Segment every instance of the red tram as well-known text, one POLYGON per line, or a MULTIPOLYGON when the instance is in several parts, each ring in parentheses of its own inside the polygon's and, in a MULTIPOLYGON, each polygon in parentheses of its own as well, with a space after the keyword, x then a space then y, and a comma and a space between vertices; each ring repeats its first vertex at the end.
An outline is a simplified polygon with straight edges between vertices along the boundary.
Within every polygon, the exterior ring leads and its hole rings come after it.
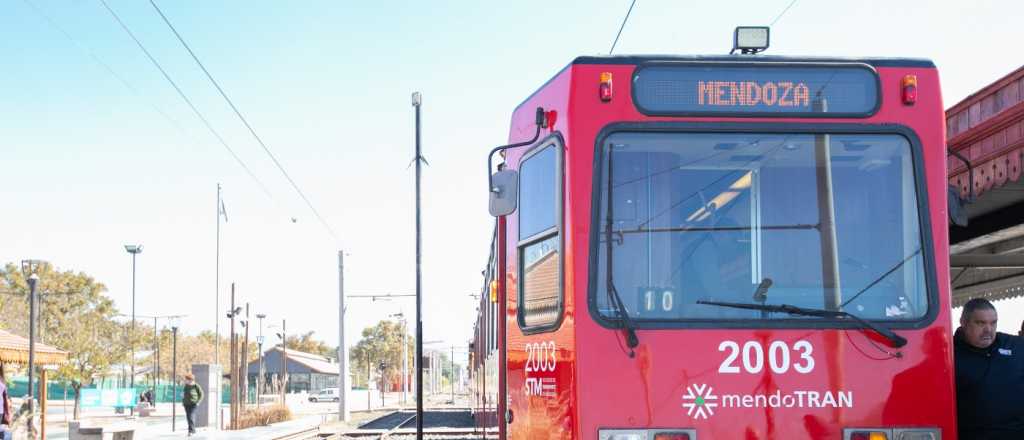
POLYGON ((492 437, 621 440, 789 439, 906 440, 956 438, 950 308, 944 120, 938 73, 929 60, 868 58, 852 59, 733 55, 725 56, 617 56, 576 58, 514 110, 508 146, 499 147, 503 161, 490 179, 492 212, 497 221, 473 345, 472 366, 478 419, 492 437))

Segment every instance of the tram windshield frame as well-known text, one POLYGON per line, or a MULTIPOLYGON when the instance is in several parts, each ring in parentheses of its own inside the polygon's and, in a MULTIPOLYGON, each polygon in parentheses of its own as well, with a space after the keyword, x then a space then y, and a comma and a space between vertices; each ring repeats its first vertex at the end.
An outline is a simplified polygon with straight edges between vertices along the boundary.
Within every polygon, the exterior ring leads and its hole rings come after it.
POLYGON ((618 293, 633 324, 640 328, 702 326, 842 326, 839 320, 697 305, 696 300, 793 305, 801 307, 847 311, 868 320, 891 323, 896 328, 921 326, 935 315, 936 299, 926 196, 919 143, 909 130, 867 130, 824 124, 788 131, 765 127, 728 131, 702 130, 607 130, 596 144, 589 300, 591 315, 608 327, 622 325, 609 289, 618 293), (613 201, 611 217, 607 209, 609 193, 613 201), (609 164, 613 185, 608 186, 609 164))

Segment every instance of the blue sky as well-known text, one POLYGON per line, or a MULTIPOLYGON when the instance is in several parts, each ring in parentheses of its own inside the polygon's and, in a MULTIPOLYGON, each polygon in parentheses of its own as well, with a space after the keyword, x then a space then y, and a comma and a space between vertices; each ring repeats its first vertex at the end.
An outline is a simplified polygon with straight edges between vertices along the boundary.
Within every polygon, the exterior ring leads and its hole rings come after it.
MULTIPOLYGON (((187 313, 186 331, 213 328, 215 186, 222 182, 230 220, 222 234, 222 312, 231 280, 238 283, 238 298, 274 321, 287 318, 291 332, 312 331, 332 344, 337 341, 337 249, 346 248, 346 289, 351 293, 411 292, 414 287, 412 129, 411 91, 423 92, 424 151, 431 165, 424 170, 424 338, 462 345, 470 337, 474 300, 468 295, 480 289, 492 219, 486 214, 485 152, 506 139, 511 109, 575 56, 607 53, 629 1, 519 2, 276 2, 267 1, 163 2, 158 3, 341 239, 336 241, 315 219, 189 57, 147 1, 113 0, 109 3, 270 191, 268 198, 207 131, 98 1, 31 0, 74 40, 67 38, 23 0, 8 0, 0 16, 0 149, 0 185, 3 189, 5 227, 0 230, 0 262, 42 257, 58 266, 88 272, 107 284, 120 309, 130 311, 130 260, 121 245, 138 242, 146 246, 139 258, 138 314, 187 313)), ((1022 64, 1015 51, 1023 5, 1014 1, 958 2, 820 1, 800 0, 773 27, 771 55, 906 56, 933 58, 940 68, 946 107, 1022 64)), ((615 53, 718 54, 728 52, 733 25, 767 25, 791 0, 693 2, 638 0, 615 53)), ((370 302, 363 300, 350 304, 350 335, 390 313, 413 310, 412 301, 370 302)), ((1024 316, 1021 302, 1002 302, 1005 332, 1024 316)))

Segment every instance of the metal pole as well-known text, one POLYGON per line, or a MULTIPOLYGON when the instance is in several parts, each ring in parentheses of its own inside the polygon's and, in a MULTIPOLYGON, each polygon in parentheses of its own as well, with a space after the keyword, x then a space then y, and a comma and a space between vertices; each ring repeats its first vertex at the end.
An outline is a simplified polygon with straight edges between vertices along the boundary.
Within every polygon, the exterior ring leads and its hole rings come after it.
POLYGON ((409 388, 408 357, 408 342, 407 319, 404 315, 402 321, 403 340, 402 349, 403 371, 402 388, 403 386, 403 404, 407 402, 409 388))
POLYGON ((217 214, 216 221, 216 247, 215 282, 216 282, 215 295, 215 356, 212 363, 218 365, 220 362, 219 352, 220 344, 219 321, 219 283, 220 229, 221 187, 219 182, 217 185, 217 203, 216 210, 217 214))
POLYGON ((229 429, 235 429, 237 417, 236 401, 238 380, 236 359, 237 347, 235 335, 235 283, 232 282, 231 287, 230 318, 230 329, 229 333, 230 339, 230 367, 231 371, 229 393, 230 391, 229 406, 229 413, 230 417, 229 424, 229 429))
MULTIPOLYGON (((421 267, 422 242, 421 237, 421 168, 422 164, 421 147, 421 122, 420 118, 421 96, 417 91, 413 96, 413 105, 415 109, 415 167, 416 182, 415 186, 416 192, 416 301, 416 341, 417 345, 416 352, 417 359, 422 358, 422 327, 421 304, 422 300, 421 267)), ((417 372, 417 407, 416 416, 417 440, 423 440, 423 401, 422 384, 423 374, 422 365, 418 365, 417 372)))
MULTIPOLYGON (((815 153, 817 194, 820 242, 821 262, 824 297, 824 305, 826 310, 841 310, 841 283, 839 274, 838 251, 838 243, 835 227, 835 217, 830 150, 830 139, 829 135, 820 134, 815 136, 815 153)), ((823 99, 815 99, 814 106, 819 111, 827 111, 827 102, 823 99)))
POLYGON ((249 303, 246 303, 246 320, 244 341, 242 346, 241 363, 240 361, 239 372, 242 386, 241 395, 241 403, 243 410, 248 400, 248 356, 249 330, 251 323, 249 311, 250 310, 249 303))
POLYGON ((136 259, 137 253, 132 253, 132 320, 129 340, 131 357, 130 364, 130 370, 131 374, 130 381, 130 386, 134 395, 135 362, 134 347, 135 325, 136 301, 136 259))
POLYGON ((29 349, 28 384, 29 406, 30 413, 34 408, 34 385, 35 351, 36 325, 35 327, 36 316, 37 288, 38 276, 34 273, 28 277, 28 282, 30 289, 30 295, 29 299, 30 305, 30 314, 29 349))
POLYGON ((282 323, 282 370, 281 368, 283 380, 281 390, 281 401, 282 405, 286 405, 286 393, 288 380, 287 367, 287 343, 286 322, 283 318, 282 323))
POLYGON ((452 349, 452 358, 448 360, 452 361, 452 371, 449 372, 449 381, 452 382, 452 404, 455 405, 455 347, 453 344, 452 349))
POLYGON ((338 250, 339 272, 339 343, 337 352, 339 367, 338 390, 339 388, 339 419, 346 422, 350 421, 350 413, 346 401, 349 389, 349 385, 347 371, 347 350, 345 336, 345 311, 344 278, 344 254, 343 250, 338 250))
POLYGON ((159 375, 159 339, 157 330, 158 318, 154 316, 154 351, 153 378, 153 402, 149 402, 155 407, 156 406, 159 375))
POLYGON ((260 408, 260 396, 263 391, 264 385, 264 353, 262 348, 264 339, 263 332, 263 320, 265 316, 264 314, 257 314, 257 318, 259 319, 259 326, 260 326, 258 339, 259 345, 259 359, 258 376, 256 385, 257 387, 256 392, 257 408, 260 408))
POLYGON ((367 392, 367 410, 370 411, 371 409, 371 390, 370 386, 371 376, 371 366, 369 350, 367 350, 366 353, 367 380, 366 384, 367 392))
POLYGON ((172 411, 172 432, 174 432, 176 428, 176 418, 177 396, 177 380, 176 357, 177 352, 176 348, 177 336, 177 327, 172 327, 172 379, 173 383, 172 388, 172 411))

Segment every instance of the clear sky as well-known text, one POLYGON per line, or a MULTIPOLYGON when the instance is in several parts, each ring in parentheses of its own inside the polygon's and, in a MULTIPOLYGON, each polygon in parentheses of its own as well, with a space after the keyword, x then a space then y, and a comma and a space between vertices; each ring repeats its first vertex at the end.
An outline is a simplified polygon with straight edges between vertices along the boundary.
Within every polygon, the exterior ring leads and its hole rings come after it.
MULTIPOLYGON (((394 2, 161 1, 160 6, 340 238, 335 240, 309 211, 213 88, 147 1, 107 0, 271 193, 266 195, 204 127, 98 1, 5 0, 0 15, 0 183, 4 220, 0 233, 0 262, 40 257, 62 268, 86 271, 106 284, 122 312, 131 308, 131 261, 122 244, 143 243, 138 262, 137 314, 189 314, 183 329, 191 333, 214 327, 215 187, 222 182, 229 223, 222 225, 221 312, 226 308, 230 282, 237 282, 237 297, 274 323, 287 318, 289 333, 311 331, 333 345, 337 342, 337 250, 346 249, 346 290, 352 294, 414 292, 413 133, 412 91, 423 92, 423 146, 430 165, 424 170, 423 259, 425 339, 463 346, 470 337, 475 301, 468 295, 480 291, 492 222, 486 211, 485 153, 506 140, 510 114, 515 106, 575 56, 607 53, 630 1, 394 2)), ((932 58, 940 68, 946 107, 1021 65, 1018 47, 1024 4, 1014 0, 913 2, 800 0, 773 26, 771 55, 904 56, 932 58)), ((638 0, 615 53, 720 54, 729 51, 733 26, 771 23, 791 0, 693 2, 638 0)), ((411 317, 414 302, 352 300, 348 313, 350 344, 362 328, 403 309, 411 317)), ((1001 302, 1002 331, 1015 330, 1024 314, 1022 301, 1001 302)))

